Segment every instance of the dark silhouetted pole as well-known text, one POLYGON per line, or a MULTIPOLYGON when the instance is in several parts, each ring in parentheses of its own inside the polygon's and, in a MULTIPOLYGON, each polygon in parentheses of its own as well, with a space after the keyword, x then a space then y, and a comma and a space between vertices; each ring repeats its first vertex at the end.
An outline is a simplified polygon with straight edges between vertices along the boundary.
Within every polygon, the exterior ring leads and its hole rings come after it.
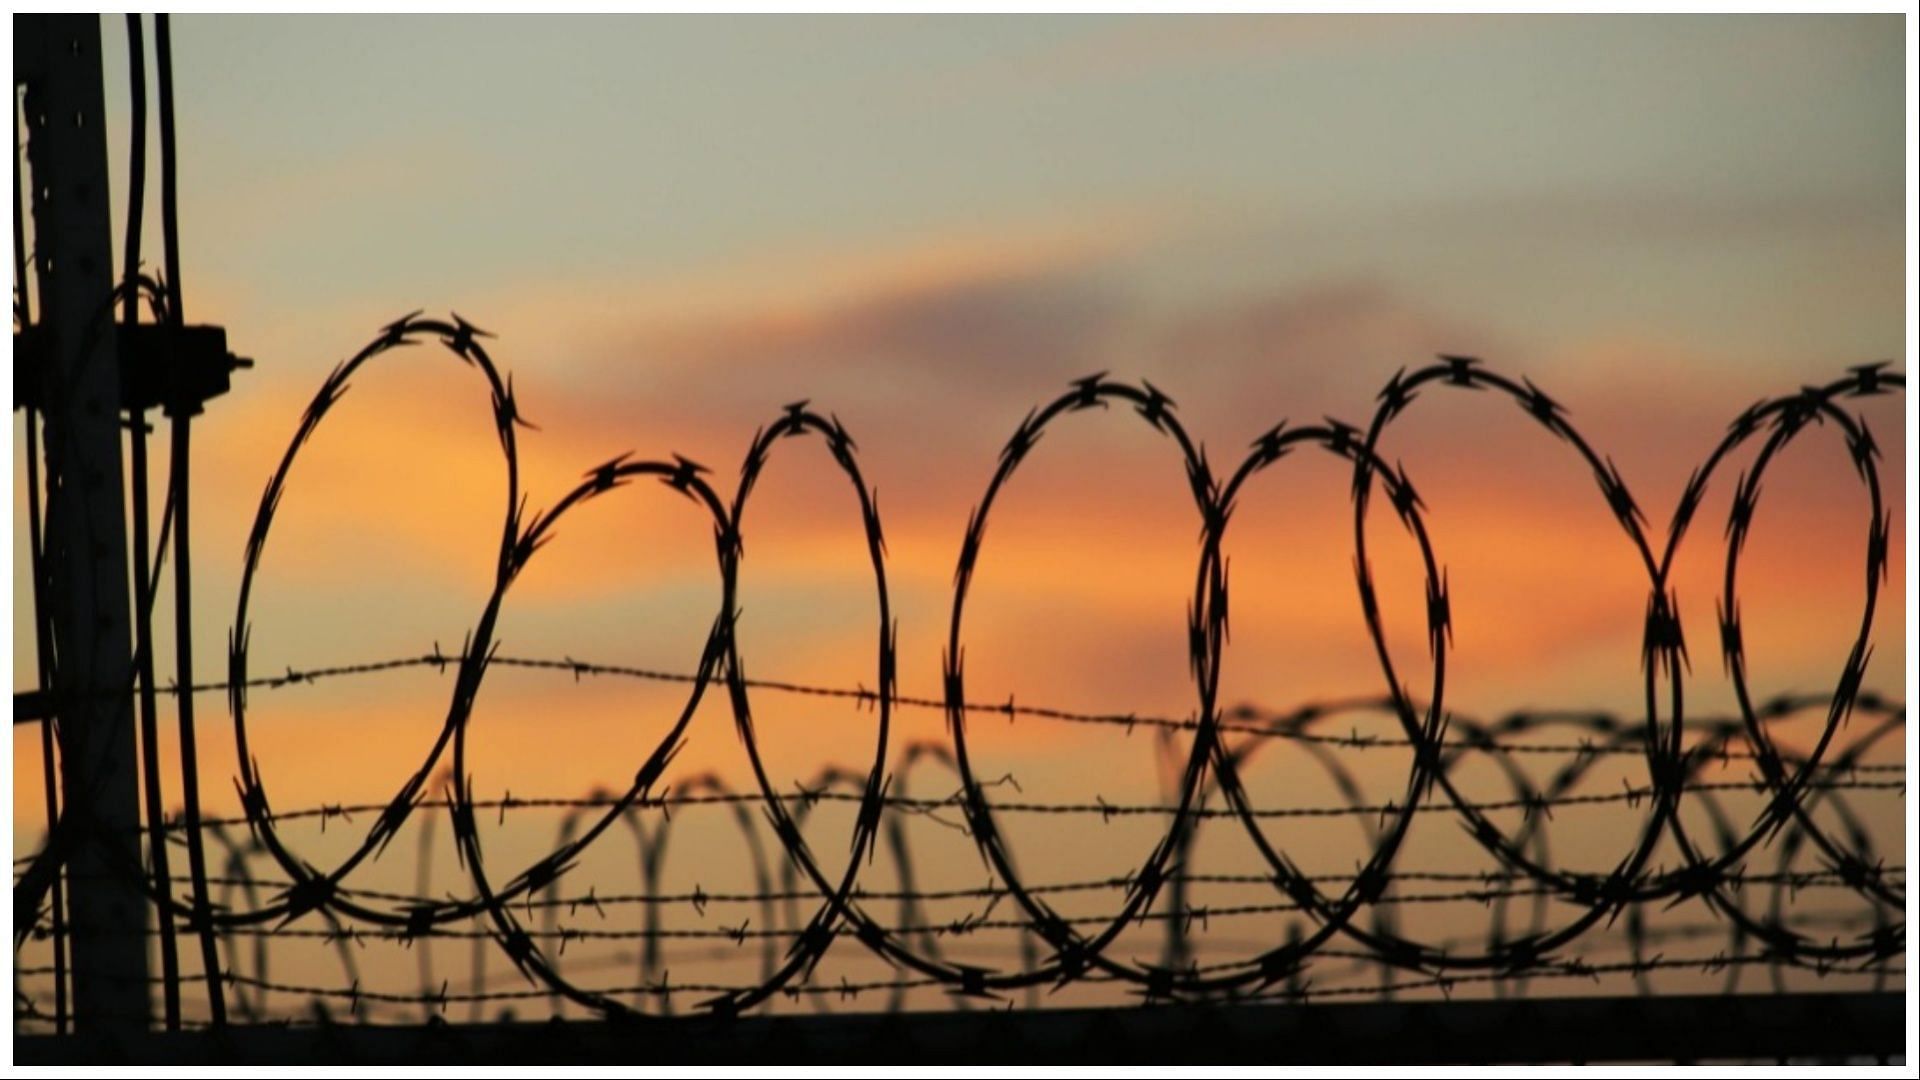
POLYGON ((46 409, 47 537, 65 809, 53 843, 64 846, 72 931, 74 1021, 80 1034, 140 1032, 147 1027, 146 904, 139 881, 137 756, 131 694, 129 577, 119 421, 120 391, 112 326, 113 271, 99 16, 15 16, 15 78, 25 83, 38 284, 47 343, 37 372, 46 409))

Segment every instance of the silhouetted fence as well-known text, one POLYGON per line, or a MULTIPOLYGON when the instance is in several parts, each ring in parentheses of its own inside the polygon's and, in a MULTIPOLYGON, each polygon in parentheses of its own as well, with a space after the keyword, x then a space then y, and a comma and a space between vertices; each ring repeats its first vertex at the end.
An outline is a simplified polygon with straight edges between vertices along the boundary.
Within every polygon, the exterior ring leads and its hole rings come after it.
MULTIPOLYGON (((1541 389, 1455 356, 1391 379, 1368 426, 1276 424, 1230 471, 1217 473, 1159 389, 1090 375, 1017 426, 961 539, 939 695, 901 693, 881 517, 851 436, 835 417, 796 402, 754 436, 731 500, 691 460, 615 458, 593 468, 548 511, 528 514, 519 483, 516 398, 471 324, 413 315, 395 322, 323 382, 265 490, 246 547, 225 682, 159 689, 181 700, 224 691, 234 727, 241 817, 149 821, 149 857, 120 867, 143 885, 162 935, 197 934, 216 970, 154 977, 173 1003, 186 982, 205 995, 212 1019, 270 1020, 269 993, 367 1018, 381 1005, 440 1015, 453 1005, 562 1000, 612 1018, 668 1011, 676 994, 727 1017, 776 999, 848 1001, 933 987, 984 1003, 1070 984, 1109 984, 1150 1001, 1317 1000, 1485 985, 1512 995, 1534 980, 1637 979, 1668 969, 1716 975, 1731 990, 1749 969, 1865 979, 1876 989, 1903 978, 1905 866, 1887 861, 1852 803, 1877 793, 1905 799, 1905 767, 1871 757, 1904 741, 1905 707, 1862 688, 1871 625, 1887 567, 1889 526, 1872 435, 1841 403, 1905 387, 1904 375, 1876 365, 1747 408, 1689 478, 1664 537, 1653 535, 1621 476, 1541 389), (462 650, 262 676, 249 663, 251 592, 294 461, 362 367, 401 347, 436 341, 487 385, 508 481, 491 592, 462 650), (1384 431, 1429 391, 1501 395, 1589 467, 1599 495, 1639 556, 1648 584, 1641 654, 1645 716, 1539 711, 1478 722, 1445 706, 1453 601, 1412 480, 1375 452, 1384 431), (997 495, 1048 430, 1084 410, 1129 409, 1182 458, 1201 533, 1187 639, 1197 706, 1189 718, 1096 713, 968 699, 965 606, 997 495), (1387 693, 1276 713, 1218 702, 1230 596, 1221 548, 1244 485, 1296 451, 1328 453, 1351 466, 1356 588, 1387 693), (498 653, 494 631, 513 584, 574 510, 644 478, 684 496, 710 521, 722 594, 695 671, 673 672, 498 653), (745 507, 775 449, 794 438, 821 441, 856 494, 877 598, 872 684, 847 688, 749 678, 735 635, 745 507), (1831 693, 1761 701, 1750 693, 1737 574, 1768 466, 1793 439, 1822 426, 1841 437, 1869 504, 1860 627, 1831 693), (687 702, 623 790, 580 798, 480 798, 468 770, 469 717, 496 667, 682 684, 687 702), (374 804, 276 808, 247 743, 250 693, 406 668, 438 670, 452 679, 445 720, 430 750, 390 799, 374 804), (1166 802, 1056 802, 982 775, 970 751, 969 726, 983 716, 1162 732, 1179 780, 1166 802), (1723 460, 1756 440, 1759 452, 1733 484, 1716 644, 1738 702, 1732 716, 1689 716, 1683 692, 1690 655, 1670 578, 1676 554, 1723 460), (756 743, 755 698, 773 694, 839 698, 872 715, 872 759, 828 768, 794 793, 775 789, 756 743), (1001 824, 1017 814, 1149 819, 1164 826, 1138 867, 1114 878, 1059 880, 1015 866, 1001 824), (1430 683, 1403 683, 1383 629, 1365 525, 1377 494, 1420 551, 1430 683), (658 865, 679 812, 703 806, 733 813, 757 888, 718 894, 661 890, 658 865), (470 882, 463 898, 355 886, 417 812, 444 816, 470 882), (720 691, 752 768, 755 790, 735 791, 714 775, 669 782, 669 768, 707 691, 720 691), (1250 757, 1276 741, 1305 748, 1346 801, 1322 806, 1260 806, 1241 778, 1250 757), (943 813, 972 840, 990 876, 979 889, 921 889, 904 821, 943 813), (1283 818, 1357 819, 1368 840, 1351 874, 1308 874, 1267 829, 1283 818), (1422 815, 1452 815, 1498 871, 1456 874, 1398 869, 1409 830, 1422 815), (1617 822, 1618 859, 1605 873, 1565 869, 1548 855, 1555 810, 1604 806, 1617 822), (560 812, 552 850, 505 874, 489 860, 476 814, 560 812), (566 885, 585 851, 618 826, 636 839, 643 889, 624 895, 566 885), (756 951, 758 976, 743 982, 673 981, 659 949, 669 939, 756 951), (1204 962, 1190 947, 1194 925, 1265 913, 1289 918, 1286 934, 1204 962), (337 947, 344 985, 275 981, 263 943, 303 939, 337 947), (408 993, 361 987, 355 955, 372 941, 421 949, 421 986, 408 993), (1485 904, 1485 931, 1430 941, 1398 930, 1393 912, 1416 904, 1485 904), (1198 874, 1186 865, 1201 829, 1239 828, 1259 860, 1236 874, 1198 874), (630 942, 631 985, 589 985, 568 974, 568 944, 630 942), (316 866, 287 826, 316 819, 362 830, 347 855, 316 866), (1410 764, 1391 798, 1368 798, 1350 766, 1359 755, 1391 747, 1410 764), (853 808, 844 858, 826 859, 804 837, 806 817, 823 803, 853 808), (445 939, 475 946, 468 989, 431 984, 428 947, 445 939), (890 978, 814 982, 817 964, 836 948, 884 960, 890 978), (1011 935, 1020 955, 998 966, 949 958, 952 942, 987 930, 1011 935), (752 910, 737 926, 665 927, 662 910, 713 904, 752 910), (943 711, 949 739, 895 745, 898 709, 943 711), (167 872, 166 844, 205 838, 230 856, 223 871, 196 857, 184 877, 167 872), (1455 774, 1460 763, 1489 764, 1512 788, 1508 799, 1471 799, 1455 774), (1599 762, 1644 761, 1645 781, 1598 794, 1580 788, 1599 762), (1123 958, 1113 943, 1140 925, 1165 931, 1159 962, 1123 958), (1825 716, 1811 745, 1789 750, 1772 732, 1808 711, 1825 716), (944 797, 908 796, 909 777, 931 764, 949 771, 954 790, 944 797), (1859 911, 1798 910, 1797 898, 1817 892, 1857 896, 1859 911), (1113 905, 1096 916, 1060 914, 1060 895, 1110 895, 1113 905), (1194 900, 1196 885, 1248 887, 1255 898, 1229 904, 1194 900), (929 919, 925 904, 959 899, 980 905, 956 921, 929 919), (513 989, 491 989, 484 971, 490 953, 523 980, 513 989), (1683 904, 1709 918, 1651 927, 1644 915, 1683 904), (1581 950, 1624 918, 1617 960, 1581 950), (882 889, 862 872, 884 847, 899 879, 882 889), (1330 964, 1378 973, 1372 980, 1315 986, 1330 964), (1387 735, 1340 729, 1358 715, 1384 719, 1387 735), (1724 803, 1736 793, 1761 805, 1745 824, 1724 803), (637 911, 639 927, 608 927, 609 909, 637 911), (1667 955, 1674 942, 1705 942, 1705 948, 1667 955)), ((40 853, 16 864, 16 1022, 62 1026, 64 964, 18 966, 27 941, 67 936, 53 892, 77 837, 105 827, 69 794, 40 853)))

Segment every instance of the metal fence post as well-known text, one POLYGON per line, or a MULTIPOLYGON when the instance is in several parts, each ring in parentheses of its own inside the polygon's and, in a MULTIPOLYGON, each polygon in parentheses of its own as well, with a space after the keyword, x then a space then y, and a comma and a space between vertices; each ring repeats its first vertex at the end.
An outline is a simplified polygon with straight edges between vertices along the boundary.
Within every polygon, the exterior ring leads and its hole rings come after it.
POLYGON ((25 84, 37 280, 46 343, 36 377, 46 406, 47 538, 57 671, 56 694, 66 821, 58 830, 65 858, 72 931, 75 1026, 82 1035, 144 1032, 149 1010, 145 931, 148 909, 138 878, 140 862, 135 731, 132 712, 129 582, 120 423, 121 402, 111 299, 113 281, 100 16, 14 16, 16 82, 25 84))

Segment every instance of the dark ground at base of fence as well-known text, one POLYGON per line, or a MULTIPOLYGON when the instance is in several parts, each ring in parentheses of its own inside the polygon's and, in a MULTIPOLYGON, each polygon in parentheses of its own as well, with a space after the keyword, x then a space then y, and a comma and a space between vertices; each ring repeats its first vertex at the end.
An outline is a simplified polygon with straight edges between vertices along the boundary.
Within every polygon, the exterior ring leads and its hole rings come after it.
POLYGON ((1899 1059, 1905 1051, 1904 997, 1884 992, 1634 998, 1580 998, 1240 1006, 1196 1006, 804 1016, 404 1026, 258 1026, 113 1039, 34 1036, 14 1038, 16 1063, 301 1064, 718 1063, 1099 1063, 1430 1064, 1640 1061, 1899 1059))

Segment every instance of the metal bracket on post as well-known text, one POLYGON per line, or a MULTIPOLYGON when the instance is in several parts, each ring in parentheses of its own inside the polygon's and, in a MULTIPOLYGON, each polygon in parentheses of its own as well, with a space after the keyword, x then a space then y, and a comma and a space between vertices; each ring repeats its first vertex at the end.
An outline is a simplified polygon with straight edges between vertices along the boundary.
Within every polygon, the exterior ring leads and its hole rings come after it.
POLYGON ((60 660, 53 702, 58 710, 65 810, 53 842, 63 845, 72 928, 74 1021, 80 1035, 132 1035, 148 1028, 147 903, 141 887, 136 747, 132 700, 129 574, 119 418, 122 398, 111 302, 113 271, 99 16, 16 16, 14 20, 16 85, 24 84, 37 277, 47 360, 32 376, 46 413, 47 540, 55 646, 60 660))

